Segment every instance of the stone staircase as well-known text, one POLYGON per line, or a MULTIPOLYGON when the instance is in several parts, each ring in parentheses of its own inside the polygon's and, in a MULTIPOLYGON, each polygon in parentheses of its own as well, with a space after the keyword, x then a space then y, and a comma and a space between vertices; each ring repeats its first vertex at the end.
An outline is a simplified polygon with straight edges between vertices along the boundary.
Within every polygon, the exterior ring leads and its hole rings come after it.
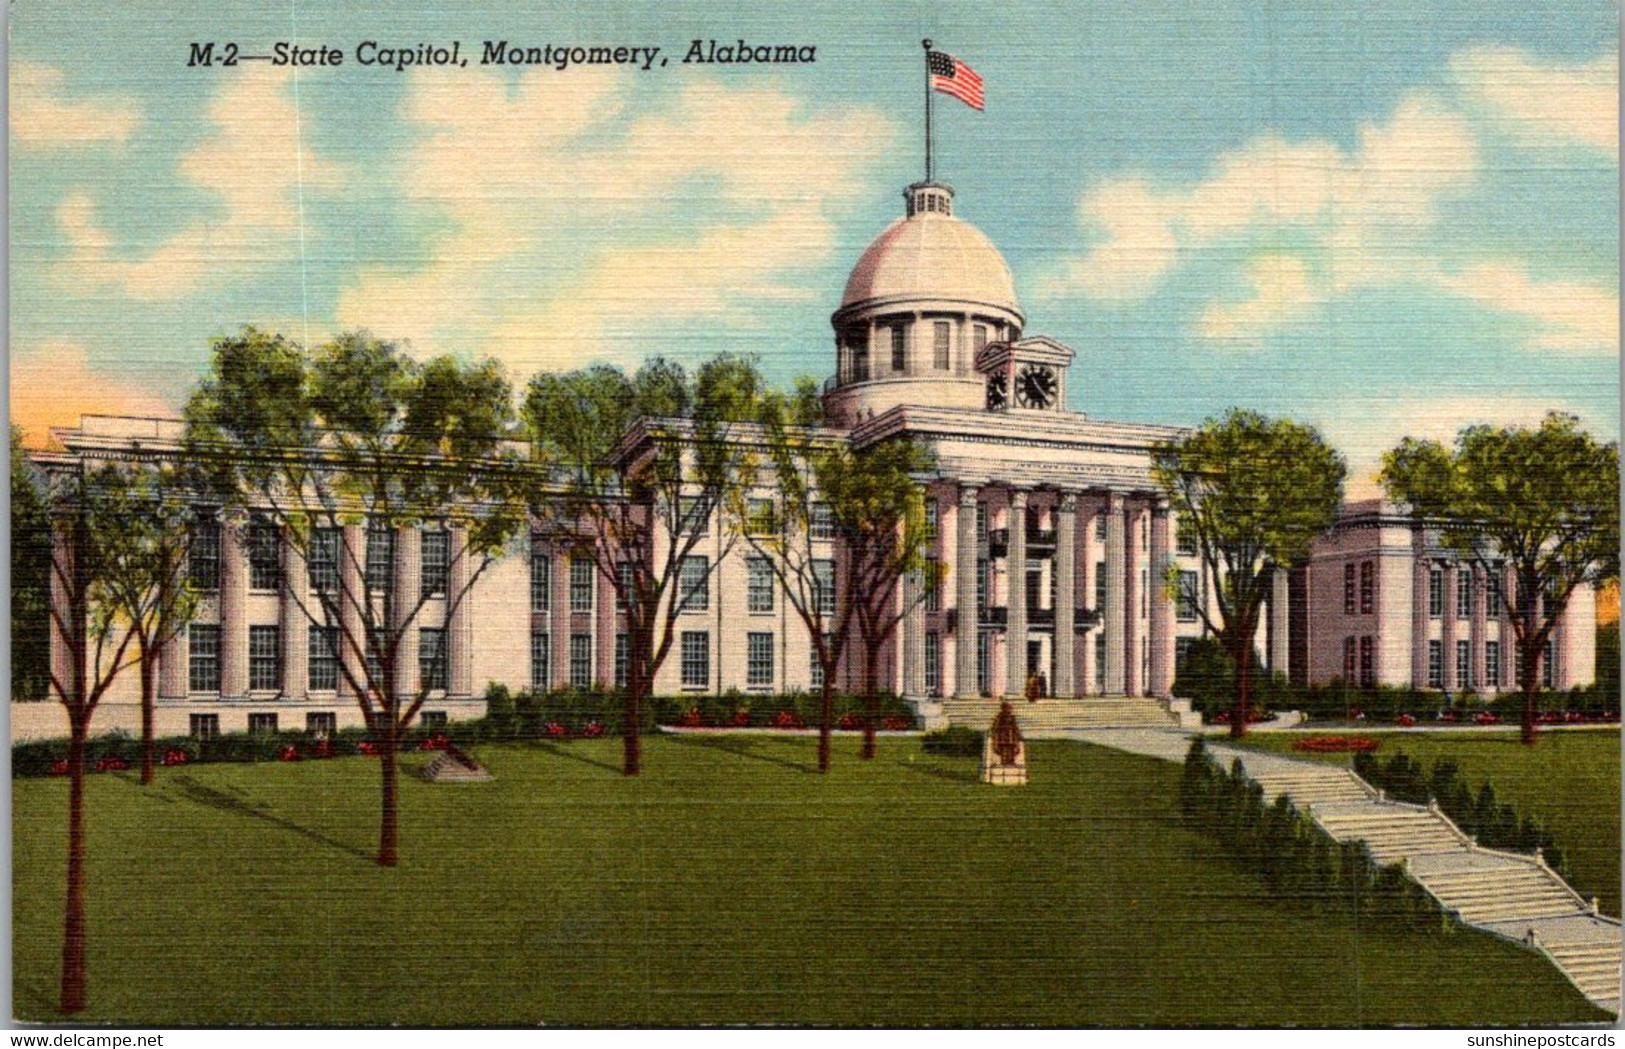
POLYGON ((1617 1014, 1620 1010, 1621 922, 1597 913, 1594 901, 1584 900, 1537 854, 1525 855, 1480 848, 1435 806, 1421 806, 1389 801, 1350 771, 1322 764, 1216 745, 1210 750, 1226 769, 1239 758, 1247 775, 1262 785, 1267 800, 1286 794, 1336 841, 1363 840, 1378 863, 1400 863, 1411 878, 1464 923, 1542 951, 1592 1002, 1617 1014))
MULTIPOLYGON (((1178 718, 1156 698, 1119 695, 1105 695, 1071 699, 1010 700, 1011 706, 1024 736, 1031 739, 1064 737, 1074 730, 1102 728, 1146 728, 1169 729, 1177 726, 1178 718)), ((1000 708, 1001 700, 952 698, 942 702, 942 712, 949 724, 985 731, 1000 708)))

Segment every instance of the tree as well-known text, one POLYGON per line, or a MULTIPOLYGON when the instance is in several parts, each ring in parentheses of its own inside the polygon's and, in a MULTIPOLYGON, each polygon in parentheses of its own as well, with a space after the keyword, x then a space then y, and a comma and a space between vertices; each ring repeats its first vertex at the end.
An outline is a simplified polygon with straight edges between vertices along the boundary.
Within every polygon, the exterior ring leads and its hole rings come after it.
POLYGON ((531 379, 524 408, 535 460, 551 473, 551 485, 532 508, 556 539, 587 556, 613 588, 627 622, 628 650, 623 737, 623 772, 631 776, 641 772, 640 721, 654 681, 673 645, 678 615, 694 590, 707 586, 732 547, 737 533, 722 520, 738 492, 750 486, 759 453, 753 424, 763 383, 753 360, 725 353, 701 365, 692 377, 677 363, 656 356, 630 376, 615 366, 598 365, 566 373, 542 373, 531 379), (694 552, 715 516, 722 542, 716 558, 702 562, 694 552))
POLYGON ((907 439, 881 442, 856 451, 844 444, 821 459, 817 473, 818 486, 828 504, 844 556, 845 593, 841 599, 851 604, 863 656, 860 692, 866 705, 862 758, 874 758, 878 692, 878 664, 881 651, 895 634, 896 626, 940 584, 927 553, 932 536, 926 517, 921 478, 936 465, 929 448, 907 439), (900 593, 903 581, 912 575, 919 584, 912 593, 900 593))
POLYGON ((847 454, 844 439, 820 428, 823 416, 817 384, 803 378, 789 397, 775 392, 763 398, 761 418, 766 434, 766 462, 777 497, 773 505, 778 511, 765 523, 753 518, 748 505, 736 516, 746 524, 743 530, 747 543, 768 565, 784 599, 808 631, 815 660, 821 671, 821 703, 818 768, 821 773, 830 769, 836 674, 851 633, 856 605, 849 600, 838 603, 831 539, 836 518, 819 481, 834 469, 831 464, 847 454))
POLYGON ((1385 455, 1380 479, 1391 498, 1408 504, 1419 522, 1437 529, 1442 543, 1489 575, 1507 566, 1516 586, 1495 588, 1503 615, 1510 618, 1521 663, 1522 740, 1531 744, 1537 739, 1536 697, 1546 642, 1578 585, 1617 577, 1619 570, 1619 466, 1617 442, 1598 443, 1572 415, 1552 412, 1536 427, 1471 425, 1458 432, 1453 451, 1434 441, 1407 437, 1385 455))
POLYGON ((41 488, 41 480, 22 444, 22 429, 14 424, 11 428, 10 551, 11 579, 11 690, 13 701, 46 700, 50 694, 49 667, 49 600, 51 573, 51 538, 49 517, 41 488))
POLYGON ((464 364, 448 356, 415 362, 398 345, 363 332, 342 334, 312 352, 282 337, 249 327, 215 342, 210 375, 195 390, 186 407, 186 450, 223 501, 233 529, 246 522, 253 536, 268 537, 272 548, 250 550, 279 568, 284 593, 331 642, 340 676, 378 742, 382 792, 378 864, 391 867, 398 862, 397 754, 399 745, 432 688, 409 657, 433 592, 420 586, 396 542, 428 524, 444 535, 443 621, 448 628, 473 586, 527 521, 526 500, 535 478, 515 438, 511 387, 493 360, 464 364), (376 557, 362 546, 363 531, 382 553, 376 557), (289 554, 282 565, 276 545, 289 554))
POLYGON ((111 608, 133 631, 140 678, 142 733, 141 784, 150 784, 154 777, 154 713, 158 686, 156 661, 164 646, 186 629, 196 613, 199 595, 187 582, 187 542, 194 519, 194 491, 174 464, 139 460, 107 466, 102 473, 105 479, 117 478, 118 484, 104 483, 99 506, 113 520, 123 525, 109 546, 110 565, 105 587, 111 608))
POLYGON ((109 588, 120 567, 118 553, 127 524, 122 515, 127 478, 116 466, 87 471, 85 464, 60 457, 48 466, 48 508, 54 534, 49 557, 50 587, 48 623, 65 658, 50 660, 50 688, 64 707, 69 723, 68 776, 69 780, 68 857, 59 1008, 67 1014, 82 1010, 87 1004, 86 848, 84 827, 86 746, 92 718, 107 690, 132 662, 132 628, 119 615, 109 588))
MULTIPOLYGON (((1286 419, 1271 419, 1252 411, 1233 409, 1180 438, 1158 444, 1152 451, 1152 473, 1184 527, 1194 534, 1199 555, 1214 585, 1212 609, 1198 592, 1179 593, 1236 662, 1232 737, 1245 734, 1252 689, 1255 638, 1262 606, 1277 572, 1284 572, 1307 556, 1312 541, 1335 522, 1341 505, 1346 465, 1315 429, 1286 419)), ((1171 572, 1167 584, 1177 588, 1181 577, 1171 572)))

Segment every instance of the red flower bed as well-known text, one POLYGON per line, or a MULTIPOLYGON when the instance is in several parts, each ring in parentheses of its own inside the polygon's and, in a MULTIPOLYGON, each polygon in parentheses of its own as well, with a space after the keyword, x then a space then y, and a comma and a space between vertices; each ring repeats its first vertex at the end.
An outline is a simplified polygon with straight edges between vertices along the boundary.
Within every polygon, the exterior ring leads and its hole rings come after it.
POLYGON ((1500 723, 1500 717, 1492 712, 1484 711, 1474 716, 1474 722, 1480 725, 1490 725, 1500 723))
POLYGON ((95 771, 99 772, 108 771, 120 771, 129 769, 129 762, 122 758, 114 755, 107 755, 99 759, 95 765, 95 771))
POLYGON ((65 776, 69 774, 70 768, 70 764, 66 758, 54 760, 51 765, 50 774, 54 776, 65 776))
POLYGON ((1413 727, 1416 723, 1416 718, 1408 713, 1402 713, 1397 720, 1397 724, 1403 727, 1413 727))
POLYGON ((592 721, 582 729, 582 735, 587 738, 594 738, 602 736, 606 732, 606 727, 601 723, 597 721, 592 721))
POLYGON ((773 728, 788 729, 797 729, 805 727, 803 721, 795 711, 789 710, 781 710, 774 718, 772 724, 773 728))
POLYGON ((441 733, 437 733, 422 740, 419 745, 419 749, 425 751, 444 751, 450 743, 449 737, 441 733))
POLYGON ((1369 736, 1314 736, 1296 740, 1293 745, 1293 749, 1303 751, 1319 753, 1368 752, 1378 749, 1381 741, 1369 736))
POLYGON ((331 743, 324 739, 317 742, 311 751, 310 757, 317 759, 331 758, 334 753, 331 743))
POLYGON ((177 748, 173 748, 166 751, 162 759, 163 766, 178 766, 187 764, 192 760, 186 751, 177 748))
POLYGON ((749 727, 751 723, 751 716, 749 710, 740 710, 735 713, 731 722, 734 727, 749 727))
POLYGON ((705 721, 698 708, 692 708, 686 712, 682 716, 680 724, 684 727, 696 728, 705 726, 705 721))
POLYGON ((906 731, 912 728, 912 720, 904 715, 889 715, 882 720, 882 728, 887 731, 906 731))
POLYGON ((369 756, 377 756, 380 752, 380 746, 376 741, 368 740, 364 740, 358 745, 358 749, 361 754, 369 756))
POLYGON ((858 714, 852 713, 847 713, 840 718, 837 725, 838 728, 844 730, 856 730, 863 728, 863 720, 858 714))
POLYGON ((563 738, 568 736, 568 731, 565 726, 557 722, 549 722, 544 725, 543 732, 544 735, 551 738, 563 738))
POLYGON ((281 750, 278 755, 278 761, 285 762, 296 762, 301 760, 301 756, 296 746, 292 745, 288 745, 281 750))

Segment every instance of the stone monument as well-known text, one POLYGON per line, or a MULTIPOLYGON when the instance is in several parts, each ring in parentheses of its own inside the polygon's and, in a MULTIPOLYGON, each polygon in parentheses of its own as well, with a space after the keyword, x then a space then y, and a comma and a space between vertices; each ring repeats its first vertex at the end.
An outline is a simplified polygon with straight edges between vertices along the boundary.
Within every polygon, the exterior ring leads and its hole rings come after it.
POLYGON ((1025 743, 1009 701, 1004 701, 995 717, 985 738, 981 777, 982 782, 994 785, 1025 785, 1027 781, 1025 743))

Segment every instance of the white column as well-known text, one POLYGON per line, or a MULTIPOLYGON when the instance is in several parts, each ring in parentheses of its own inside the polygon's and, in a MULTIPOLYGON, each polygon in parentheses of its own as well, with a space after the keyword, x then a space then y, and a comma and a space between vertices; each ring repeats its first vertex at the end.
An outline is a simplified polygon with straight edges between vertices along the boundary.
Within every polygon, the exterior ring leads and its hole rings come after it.
POLYGON ((1025 695, 1027 676, 1027 643, 1026 517, 1028 493, 1022 489, 1011 489, 1007 513, 1007 554, 1006 673, 1007 677, 1006 692, 1014 698, 1025 695))
POLYGON ((1124 552, 1122 573, 1124 593, 1123 642, 1123 691, 1129 695, 1140 695, 1144 689, 1141 668, 1141 608, 1140 577, 1141 565, 1140 520, 1141 510, 1139 506, 1126 506, 1122 513, 1124 540, 1124 552))
POLYGON ((177 633, 164 644, 159 659, 159 698, 167 700, 184 700, 189 690, 189 625, 182 625, 177 633))
MULTIPOLYGON (((471 594, 467 593, 469 577, 473 569, 467 548, 468 536, 466 528, 457 527, 450 530, 447 600, 459 602, 450 611, 447 623, 447 672, 448 696, 461 698, 472 696, 472 618, 470 612, 471 594)), ((523 608, 529 609, 528 579, 523 608)))
POLYGON ((304 609, 309 607, 309 573, 305 558, 301 557, 290 540, 284 536, 282 556, 282 586, 279 596, 279 621, 282 652, 282 692, 285 698, 302 699, 308 694, 309 621, 304 609))
POLYGON ((1289 647, 1289 572, 1285 565, 1276 565, 1272 572, 1270 600, 1270 635, 1269 672, 1286 675, 1288 671, 1289 647))
POLYGON ((1126 595, 1125 590, 1126 568, 1124 495, 1120 492, 1111 492, 1108 496, 1106 512, 1107 516, 1105 548, 1106 602, 1104 621, 1106 666, 1105 671, 1105 693, 1110 694, 1123 694, 1125 686, 1125 653, 1126 595))
POLYGON ((1413 688, 1421 689, 1428 687, 1427 661, 1430 619, 1429 613, 1430 564, 1424 555, 1425 541, 1425 529, 1419 526, 1413 532, 1413 589, 1411 615, 1412 669, 1411 680, 1413 688))
POLYGON ((394 685, 397 699, 404 703, 416 695, 419 687, 419 622, 414 616, 421 594, 421 548, 418 530, 411 527, 402 527, 395 530, 395 556, 392 594, 393 612, 390 628, 399 637, 396 660, 394 685))
POLYGON ((1168 504, 1159 501, 1153 509, 1150 527, 1150 571, 1148 581, 1151 605, 1150 624, 1151 660, 1149 689, 1153 695, 1162 698, 1170 696, 1174 673, 1175 651, 1174 605, 1165 576, 1172 559, 1172 542, 1168 504))
POLYGON ((564 544, 552 543, 552 581, 553 591, 550 603, 550 669, 553 688, 564 688, 569 682, 569 643, 573 622, 569 599, 570 555, 564 544))
POLYGON ((220 617, 220 659, 221 693, 223 697, 244 697, 248 690, 248 637, 246 610, 249 569, 242 522, 223 520, 221 528, 221 572, 219 597, 220 617))
POLYGON ((1055 592, 1052 694, 1059 698, 1071 698, 1078 694, 1076 683, 1075 605, 1076 557, 1076 517, 1077 497, 1075 493, 1062 492, 1057 505, 1055 523, 1056 551, 1053 569, 1055 576, 1055 592))
POLYGON ((339 614, 339 654, 341 669, 338 685, 338 695, 353 700, 357 698, 351 678, 365 686, 367 682, 364 661, 361 655, 367 644, 363 610, 371 600, 364 573, 367 533, 362 524, 343 525, 341 533, 339 614))
MULTIPOLYGON (((1084 502, 1084 510, 1078 522, 1076 554, 1079 566, 1077 594, 1081 596, 1086 606, 1097 613, 1095 596, 1097 580, 1093 542, 1099 516, 1104 510, 1094 498, 1084 502)), ((1087 695, 1096 693, 1096 641, 1104 627, 1100 623, 1094 626, 1079 639, 1078 648, 1080 652, 1078 678, 1075 682, 1075 695, 1087 695)))
POLYGON ((922 588, 918 572, 909 572, 903 580, 901 597, 904 607, 902 630, 901 690, 904 696, 923 696, 925 691, 922 678, 924 642, 923 615, 923 603, 920 598, 922 588))
POLYGON ((1457 566, 1451 562, 1441 562, 1443 586, 1443 605, 1441 621, 1442 679, 1444 688, 1454 695, 1460 687, 1456 672, 1456 654, 1457 566))
POLYGON ((976 675, 978 616, 976 600, 977 544, 976 523, 977 485, 962 482, 960 487, 956 523, 958 549, 954 574, 956 623, 955 634, 956 665, 953 695, 975 698, 979 692, 976 675))

